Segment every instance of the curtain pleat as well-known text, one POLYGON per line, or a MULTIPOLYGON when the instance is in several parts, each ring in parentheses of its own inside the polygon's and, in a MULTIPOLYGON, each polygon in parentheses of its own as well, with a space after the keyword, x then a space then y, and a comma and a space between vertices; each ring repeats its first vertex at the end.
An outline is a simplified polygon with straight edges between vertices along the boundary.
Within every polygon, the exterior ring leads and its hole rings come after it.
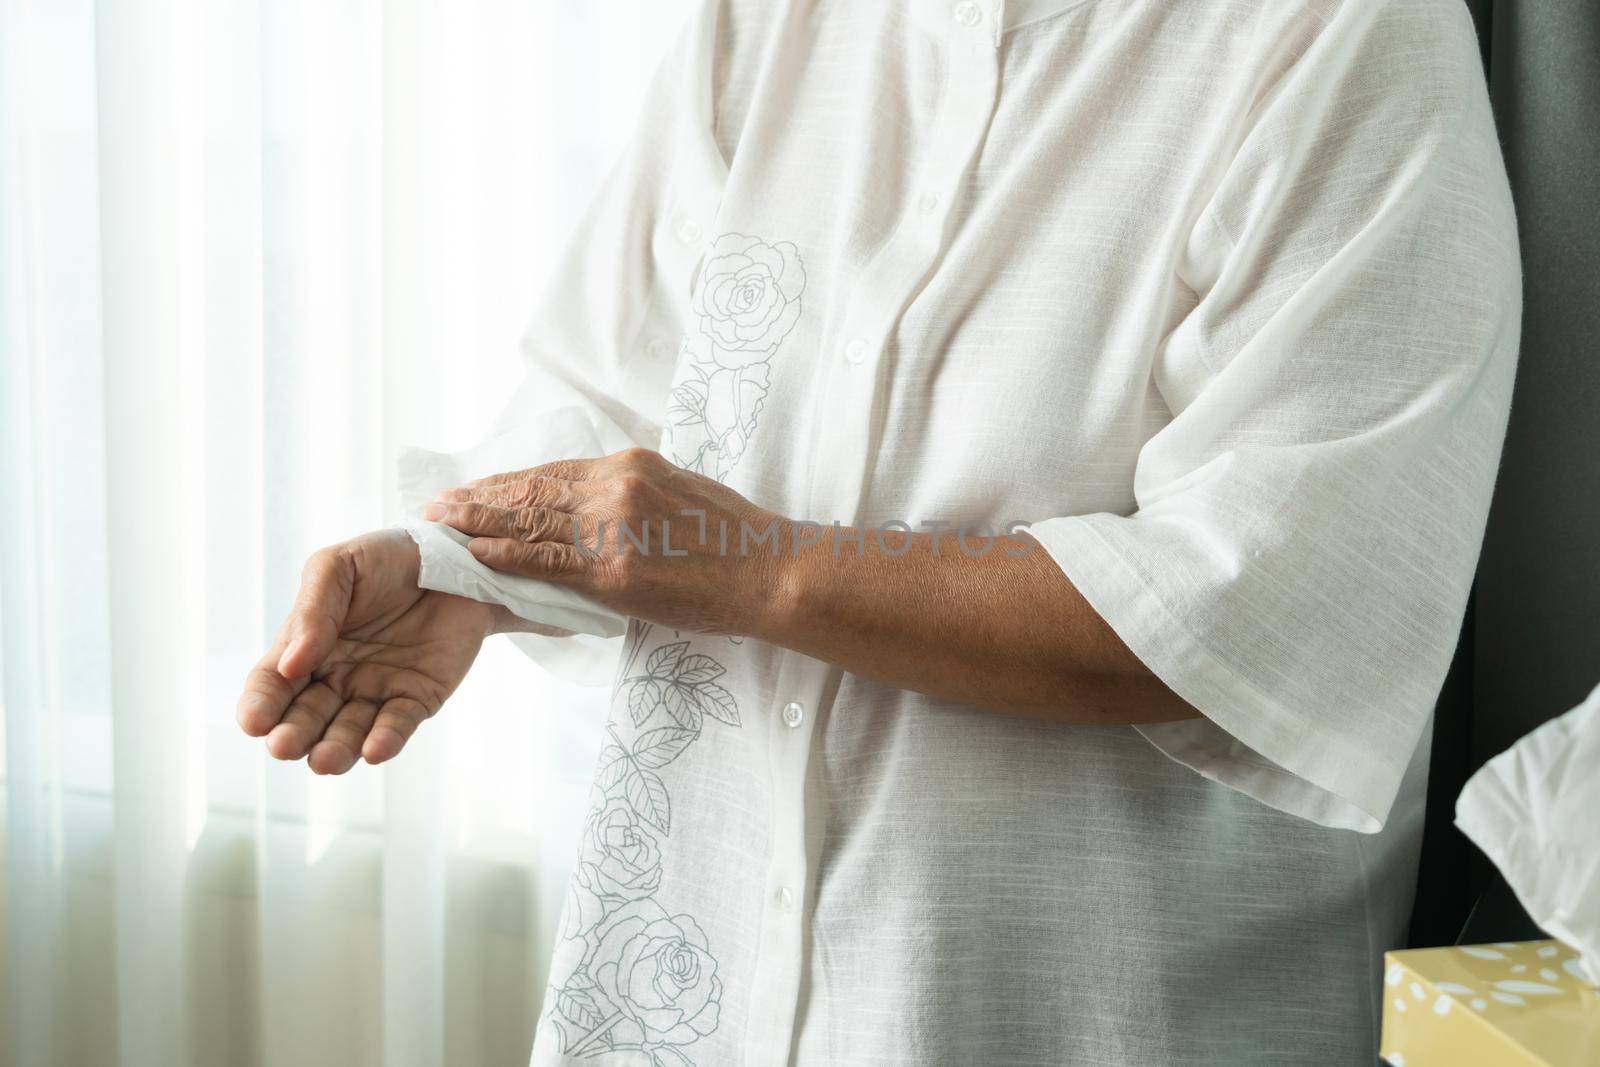
MULTIPOLYGON (((29 360, 6 358, 0 368, 0 484, 9 503, 0 556, 0 672, 5 709, 6 914, 4 988, 7 1009, 0 1023, 0 1055, 9 1063, 51 1063, 57 1046, 51 1029, 64 977, 49 964, 53 948, 60 941, 62 917, 56 890, 61 869, 62 798, 57 770, 60 693, 50 691, 55 671, 20 668, 22 664, 46 664, 50 653, 43 586, 50 584, 51 564, 40 543, 48 510, 36 494, 44 438, 35 425, 41 389, 29 360)), ((6 353, 28 350, 36 344, 38 276, 28 256, 30 224, 35 208, 34 174, 21 155, 21 145, 33 137, 22 97, 28 69, 26 25, 12 6, 0 5, 0 345, 6 353)))
POLYGON ((201 398, 205 395, 203 219, 190 208, 204 190, 203 144, 196 113, 202 103, 193 11, 175 1, 97 4, 95 30, 99 173, 100 275, 110 616, 112 751, 118 1060, 125 1062, 187 1062, 186 996, 189 838, 196 821, 188 785, 197 775, 190 726, 202 721, 204 575, 185 547, 204 542, 201 398))
POLYGON ((269 759, 232 721, 239 684, 289 608, 304 560, 315 548, 388 523, 396 514, 390 462, 401 443, 453 450, 475 442, 521 374, 516 341, 540 284, 629 128, 657 52, 688 5, 634 0, 600 7, 579 0, 0 0, 0 494, 0 740, 4 740, 0 1060, 9 1065, 524 1064, 596 751, 605 694, 549 678, 502 641, 492 641, 458 694, 394 764, 327 779, 269 759))
POLYGON ((1600 365, 1591 356, 1600 310, 1592 295, 1600 272, 1600 224, 1592 207, 1600 197, 1600 142, 1590 132, 1600 104, 1600 7, 1591 0, 1466 0, 1480 39, 1500 139, 1517 209, 1524 281, 1521 349, 1505 448, 1462 640, 1436 709, 1427 820, 1410 941, 1417 946, 1524 938, 1533 926, 1486 857, 1452 825, 1455 799, 1472 773, 1518 738, 1581 701, 1600 675, 1600 556, 1600 465, 1591 462, 1600 433, 1600 365))
MULTIPOLYGON (((442 57, 437 49, 444 32, 437 3, 426 2, 388 10, 382 26, 383 64, 379 81, 384 119, 380 150, 384 172, 397 178, 385 186, 381 207, 385 239, 376 269, 382 278, 378 323, 386 356, 398 367, 419 365, 433 353, 450 360, 448 340, 438 334, 432 307, 439 294, 440 218, 433 206, 440 203, 442 57)), ((386 775, 384 841, 382 950, 389 982, 384 1000, 383 1036, 389 1062, 400 1067, 443 1067, 445 1042, 439 1005, 446 1004, 444 833, 448 796, 438 789, 440 754, 437 748, 386 775)), ((378 428, 384 437, 394 439, 404 418, 403 376, 396 373, 383 381, 394 416, 378 428)))
POLYGON ((1591 0, 1495 1, 1490 4, 1492 95, 1518 213, 1524 274, 1523 334, 1517 381, 1501 469, 1479 569, 1474 647, 1474 768, 1537 726, 1581 701, 1600 675, 1600 465, 1595 462, 1600 431, 1600 367, 1593 354, 1600 311, 1595 295, 1600 269, 1600 139, 1594 135, 1595 115, 1600 112, 1600 5, 1591 0))

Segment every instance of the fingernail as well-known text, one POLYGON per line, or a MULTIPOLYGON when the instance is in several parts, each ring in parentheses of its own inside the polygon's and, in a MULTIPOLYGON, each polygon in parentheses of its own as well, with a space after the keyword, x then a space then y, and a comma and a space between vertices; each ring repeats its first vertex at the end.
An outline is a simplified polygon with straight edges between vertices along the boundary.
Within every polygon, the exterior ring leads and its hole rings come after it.
POLYGON ((304 638, 297 637, 288 644, 281 655, 278 664, 279 673, 287 677, 285 670, 285 664, 292 662, 299 652, 304 642, 304 638))
POLYGON ((446 511, 445 507, 441 504, 437 503, 429 503, 424 508, 422 513, 424 518, 431 521, 436 521, 442 518, 446 511))

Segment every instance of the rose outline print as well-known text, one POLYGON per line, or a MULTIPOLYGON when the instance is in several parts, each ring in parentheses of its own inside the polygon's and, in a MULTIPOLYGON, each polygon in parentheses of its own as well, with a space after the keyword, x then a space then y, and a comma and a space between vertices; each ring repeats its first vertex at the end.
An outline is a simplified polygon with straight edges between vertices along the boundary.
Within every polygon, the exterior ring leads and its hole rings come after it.
POLYGON ((758 237, 729 232, 717 237, 703 262, 692 306, 698 329, 684 337, 679 351, 683 376, 671 391, 665 451, 682 467, 723 481, 746 451, 769 393, 771 358, 799 320, 807 273, 794 243, 769 243, 758 237))
POLYGON ((563 1057, 642 1067, 693 1067, 691 1045, 718 1029, 723 984, 705 931, 691 914, 670 912, 656 898, 662 887, 662 851, 670 831, 670 800, 660 772, 685 754, 700 737, 709 718, 734 729, 743 723, 735 698, 717 681, 726 673, 723 664, 674 632, 670 640, 652 640, 656 627, 636 621, 631 627, 618 673, 618 691, 635 730, 611 723, 597 762, 594 798, 580 837, 579 854, 570 881, 550 974, 566 976, 553 982, 538 1026, 563 1057))

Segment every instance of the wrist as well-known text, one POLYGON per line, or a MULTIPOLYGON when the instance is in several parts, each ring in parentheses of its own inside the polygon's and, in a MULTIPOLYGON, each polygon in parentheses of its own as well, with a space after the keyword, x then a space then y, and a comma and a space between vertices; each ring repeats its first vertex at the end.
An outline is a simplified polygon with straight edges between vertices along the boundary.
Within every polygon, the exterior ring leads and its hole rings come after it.
POLYGON ((521 620, 502 605, 496 604, 485 604, 488 611, 485 633, 485 637, 499 634, 517 632, 517 625, 521 620))
POLYGON ((744 598, 747 620, 743 628, 747 636, 773 644, 787 645, 795 634, 803 630, 806 618, 817 595, 821 578, 817 565, 818 553, 827 551, 825 541, 800 544, 798 538, 800 524, 784 519, 771 553, 764 551, 747 561, 756 578, 753 586, 744 598))
POLYGON ((486 636, 505 634, 528 634, 546 637, 568 637, 575 636, 575 631, 533 622, 522 617, 500 604, 485 604, 491 611, 486 636))

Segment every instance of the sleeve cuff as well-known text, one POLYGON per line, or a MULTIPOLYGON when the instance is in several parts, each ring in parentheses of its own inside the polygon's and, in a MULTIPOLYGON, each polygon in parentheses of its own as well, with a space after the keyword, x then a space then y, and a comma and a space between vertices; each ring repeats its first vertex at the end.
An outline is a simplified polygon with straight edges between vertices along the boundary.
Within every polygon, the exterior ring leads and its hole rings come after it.
POLYGON ((1314 709, 1293 710, 1240 676, 1217 657, 1096 526, 1096 522, 1135 522, 1112 514, 1056 518, 1027 527, 1086 600, 1142 662, 1173 691, 1203 714, 1201 719, 1133 727, 1161 752, 1209 779, 1250 796, 1271 807, 1327 827, 1375 833, 1383 828, 1410 754, 1405 752, 1397 765, 1318 722, 1314 709))

